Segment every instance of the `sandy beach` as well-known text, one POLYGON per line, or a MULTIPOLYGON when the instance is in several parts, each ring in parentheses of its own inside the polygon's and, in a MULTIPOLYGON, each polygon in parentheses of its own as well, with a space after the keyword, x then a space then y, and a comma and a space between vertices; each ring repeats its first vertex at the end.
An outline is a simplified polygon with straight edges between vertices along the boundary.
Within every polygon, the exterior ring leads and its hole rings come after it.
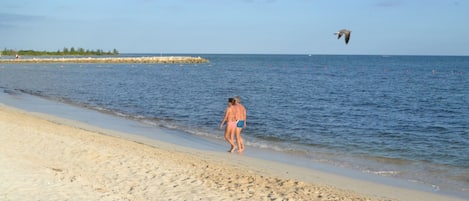
POLYGON ((201 150, 148 139, 127 133, 97 128, 83 123, 42 114, 29 112, 7 106, 0 103, 0 182, 0 200, 371 200, 459 200, 454 198, 431 193, 389 186, 371 182, 353 179, 305 168, 223 152, 201 150))

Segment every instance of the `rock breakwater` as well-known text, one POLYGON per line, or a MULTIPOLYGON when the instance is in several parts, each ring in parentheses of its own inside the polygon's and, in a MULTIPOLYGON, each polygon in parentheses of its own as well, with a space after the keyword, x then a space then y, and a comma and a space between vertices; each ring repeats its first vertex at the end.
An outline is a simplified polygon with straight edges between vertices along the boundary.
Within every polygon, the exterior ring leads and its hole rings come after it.
POLYGON ((0 59, 0 63, 8 63, 12 64, 19 63, 151 63, 170 64, 201 63, 205 63, 209 62, 207 59, 199 57, 168 56, 170 57, 89 57, 83 58, 85 57, 73 58, 31 58, 9 59, 0 59))

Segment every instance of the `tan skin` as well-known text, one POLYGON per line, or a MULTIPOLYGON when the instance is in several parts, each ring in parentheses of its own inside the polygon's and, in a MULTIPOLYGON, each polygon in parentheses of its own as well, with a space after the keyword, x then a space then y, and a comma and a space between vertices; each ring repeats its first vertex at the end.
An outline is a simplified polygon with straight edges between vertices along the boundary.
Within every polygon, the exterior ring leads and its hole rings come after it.
POLYGON ((225 112, 225 115, 219 127, 221 130, 226 122, 227 124, 224 135, 226 141, 231 145, 229 152, 232 153, 236 148, 234 141, 234 137, 236 130, 237 129, 235 125, 236 121, 235 109, 233 105, 234 104, 234 100, 230 98, 228 101, 228 105, 225 112))
POLYGON ((241 128, 237 127, 236 129, 236 133, 235 133, 237 141, 238 149, 238 153, 242 153, 244 150, 244 143, 243 139, 241 135, 241 132, 243 128, 246 128, 246 110, 244 106, 240 103, 235 100, 235 104, 233 106, 235 110, 235 118, 238 120, 244 120, 244 126, 241 128))

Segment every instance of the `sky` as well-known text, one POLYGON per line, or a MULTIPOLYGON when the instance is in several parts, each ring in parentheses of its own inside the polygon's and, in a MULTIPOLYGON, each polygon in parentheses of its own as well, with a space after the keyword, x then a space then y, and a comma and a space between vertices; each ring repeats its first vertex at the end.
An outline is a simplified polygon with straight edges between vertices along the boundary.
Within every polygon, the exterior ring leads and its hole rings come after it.
POLYGON ((55 51, 68 47, 82 48, 91 50, 100 49, 107 51, 116 49, 121 53, 156 53, 160 54, 179 53, 202 54, 323 54, 370 55, 460 55, 469 56, 469 1, 465 0, 15 0, 7 1, 1 0, 0 5, 0 49, 55 51), (346 45, 343 39, 339 40, 333 33, 344 28, 352 31, 350 42, 346 45))

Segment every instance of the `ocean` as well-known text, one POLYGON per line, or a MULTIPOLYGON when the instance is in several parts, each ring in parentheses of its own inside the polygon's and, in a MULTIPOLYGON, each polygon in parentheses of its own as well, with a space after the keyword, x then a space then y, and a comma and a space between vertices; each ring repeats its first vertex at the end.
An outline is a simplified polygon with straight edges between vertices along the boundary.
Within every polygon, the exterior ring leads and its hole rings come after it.
MULTIPOLYGON (((457 56, 303 55, 251 55, 208 54, 188 56, 200 56, 211 61, 204 64, 0 64, 0 89, 6 92, 25 93, 87 108, 125 118, 133 119, 152 126, 182 131, 194 136, 223 140, 223 132, 217 128, 223 117, 228 97, 239 95, 247 110, 247 127, 243 132, 247 149, 252 148, 266 149, 300 156, 312 161, 358 170, 370 174, 396 178, 431 186, 434 192, 447 192, 465 196, 469 195, 469 57, 457 56)), ((156 56, 150 54, 126 56, 156 56)))

